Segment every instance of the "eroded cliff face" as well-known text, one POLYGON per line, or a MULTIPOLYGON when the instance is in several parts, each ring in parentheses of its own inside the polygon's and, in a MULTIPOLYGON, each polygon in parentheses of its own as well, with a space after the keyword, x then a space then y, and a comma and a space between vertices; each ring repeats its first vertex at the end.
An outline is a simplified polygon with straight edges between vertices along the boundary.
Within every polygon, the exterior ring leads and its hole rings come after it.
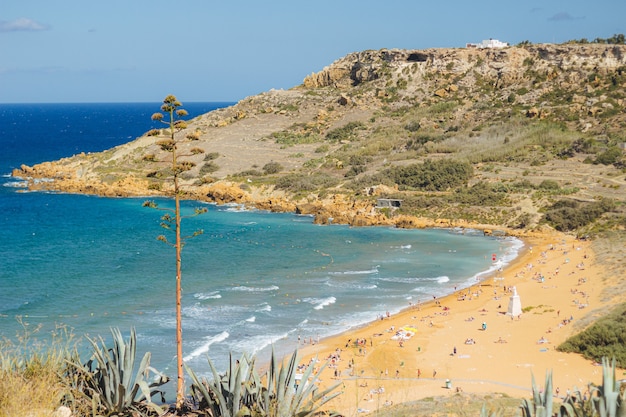
MULTIPOLYGON (((527 81, 532 81, 537 74, 556 77, 562 76, 570 82, 575 82, 582 76, 594 71, 600 74, 606 74, 626 65, 626 47, 622 45, 600 45, 596 44, 576 45, 560 45, 545 44, 497 49, 477 49, 471 48, 459 49, 391 50, 367 51, 352 53, 336 61, 319 72, 311 74, 304 79, 304 86, 308 88, 335 87, 345 88, 387 77, 390 72, 411 73, 418 75, 436 74, 436 78, 462 77, 459 84, 470 88, 476 81, 476 75, 484 77, 495 83, 493 87, 501 87, 527 81)), ((415 84, 420 85, 420 81, 416 79, 415 84)))
MULTIPOLYGON (((344 182, 351 165, 345 149, 358 148, 360 139, 377 136, 381 130, 391 131, 396 120, 393 112, 411 108, 440 109, 449 104, 452 109, 447 115, 438 110, 422 112, 414 128, 441 134, 458 128, 473 132, 515 117, 551 119, 575 131, 604 134, 623 131, 625 125, 626 45, 534 45, 496 49, 368 50, 347 55, 318 72, 306 76, 302 85, 288 90, 273 90, 244 99, 235 105, 200 116, 189 122, 186 129, 178 133, 181 154, 186 154, 191 167, 181 178, 182 187, 189 198, 219 203, 238 203, 274 211, 290 211, 315 216, 317 223, 345 223, 354 225, 393 224, 399 227, 468 226, 464 220, 439 219, 434 212, 430 219, 394 215, 392 220, 375 208, 375 196, 335 186, 322 192, 288 193, 256 179, 267 163, 279 163, 282 168, 277 178, 293 172, 311 176, 322 171, 344 182), (355 137, 329 140, 327 134, 352 123, 364 127, 355 137), (215 154, 215 161, 207 157, 215 154)), ((12 175, 28 179, 30 188, 115 196, 151 196, 172 193, 166 177, 160 176, 168 156, 156 143, 165 135, 158 130, 155 136, 145 135, 129 143, 101 153, 78 155, 17 170, 12 175)), ((382 169, 408 148, 389 148, 381 136, 378 156, 370 143, 364 151, 375 169, 382 169)), ((410 136, 399 123, 398 134, 410 136)))

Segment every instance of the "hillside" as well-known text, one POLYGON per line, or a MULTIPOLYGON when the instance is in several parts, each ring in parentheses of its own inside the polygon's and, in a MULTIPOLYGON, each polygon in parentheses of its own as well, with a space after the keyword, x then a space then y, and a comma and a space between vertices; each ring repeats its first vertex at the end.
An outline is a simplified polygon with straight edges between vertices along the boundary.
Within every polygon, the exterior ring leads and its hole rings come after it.
MULTIPOLYGON (((315 214, 319 223, 330 221, 353 224, 394 224, 403 228, 431 225, 481 225, 506 228, 510 233, 525 234, 548 223, 559 230, 583 235, 609 229, 622 230, 626 225, 624 203, 626 199, 625 158, 623 145, 626 141, 626 45, 589 44, 552 44, 492 49, 371 50, 349 54, 316 73, 305 76, 303 83, 288 90, 274 90, 240 100, 236 105, 197 117, 178 136, 188 169, 184 174, 184 187, 190 198, 219 202, 237 202, 272 210, 315 214), (403 200, 400 209, 375 209, 376 199, 383 197, 403 200)), ((83 154, 14 171, 14 175, 30 179, 30 187, 115 196, 168 194, 168 156, 157 144, 165 132, 156 129, 129 143, 101 153, 83 154), (52 178, 53 182, 40 182, 37 178, 52 178)))

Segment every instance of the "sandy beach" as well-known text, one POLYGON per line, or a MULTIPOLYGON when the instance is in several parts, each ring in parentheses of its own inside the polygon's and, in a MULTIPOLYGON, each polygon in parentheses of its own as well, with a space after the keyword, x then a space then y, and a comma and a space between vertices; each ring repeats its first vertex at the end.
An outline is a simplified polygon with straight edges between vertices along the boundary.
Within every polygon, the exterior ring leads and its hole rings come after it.
POLYGON ((555 395, 560 397, 575 387, 584 389, 589 382, 600 383, 603 368, 577 355, 556 352, 556 346, 581 328, 575 323, 603 305, 601 301, 602 283, 602 266, 597 264, 590 243, 559 234, 539 238, 524 239, 526 248, 514 262, 487 279, 444 298, 416 301, 401 313, 389 316, 384 312, 369 325, 313 344, 307 339, 300 346, 300 354, 306 364, 315 356, 322 362, 331 357, 332 363, 322 373, 320 386, 340 382, 343 394, 331 402, 329 408, 337 410, 348 416, 362 415, 390 405, 427 397, 453 395, 458 392, 477 393, 503 393, 516 398, 531 398, 532 373, 538 385, 543 386, 546 372, 552 370, 555 395), (508 314, 511 299, 517 293, 523 313, 514 315, 508 314))

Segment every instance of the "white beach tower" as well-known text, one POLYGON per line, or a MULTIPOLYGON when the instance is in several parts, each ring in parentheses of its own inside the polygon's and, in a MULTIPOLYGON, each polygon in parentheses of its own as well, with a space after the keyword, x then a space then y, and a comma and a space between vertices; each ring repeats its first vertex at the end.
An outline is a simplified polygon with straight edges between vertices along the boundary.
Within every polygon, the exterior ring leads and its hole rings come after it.
POLYGON ((522 311, 521 303, 520 298, 517 292, 516 287, 513 287, 513 294, 514 295, 510 296, 507 314, 513 317, 521 315, 522 311))

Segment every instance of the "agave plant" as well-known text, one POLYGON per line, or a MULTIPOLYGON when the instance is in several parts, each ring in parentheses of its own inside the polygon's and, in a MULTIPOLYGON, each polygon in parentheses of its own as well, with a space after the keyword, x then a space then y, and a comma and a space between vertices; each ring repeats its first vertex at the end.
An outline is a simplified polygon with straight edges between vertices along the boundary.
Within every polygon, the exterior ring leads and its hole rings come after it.
POLYGON ((249 415, 246 410, 255 400, 258 395, 258 389, 250 383, 257 379, 253 377, 254 367, 254 358, 250 359, 244 354, 239 361, 234 361, 231 352, 228 370, 221 376, 212 361, 208 358, 208 363, 212 373, 212 380, 201 379, 190 368, 185 365, 186 370, 192 380, 191 390, 194 398, 198 401, 200 409, 208 409, 210 415, 226 417, 249 415))
POLYGON ((532 381, 532 390, 533 398, 530 402, 528 399, 524 399, 521 406, 523 417, 548 417, 552 416, 553 401, 552 394, 552 371, 546 372, 545 385, 545 390, 542 392, 536 385, 534 375, 531 373, 532 381))
POLYGON ((152 401, 154 395, 160 394, 163 402, 163 392, 156 388, 166 383, 169 379, 149 366, 151 355, 148 351, 135 371, 136 357, 136 335, 135 330, 131 328, 129 341, 124 340, 119 329, 111 329, 113 340, 113 347, 108 349, 102 336, 98 340, 88 339, 93 349, 93 355, 87 363, 81 364, 79 359, 71 364, 73 369, 69 378, 73 386, 91 400, 93 415, 117 415, 131 411, 143 416, 156 414, 161 415, 165 411, 162 407, 152 401), (149 382, 151 372, 155 374, 154 378, 149 382))
MULTIPOLYGON (((565 397, 562 404, 560 405, 558 415, 560 417, 587 417, 598 416, 594 403, 594 399, 582 393, 579 389, 575 387, 570 394, 565 397)), ((592 383, 588 383, 588 393, 596 392, 596 388, 592 383)))
POLYGON ((297 375, 298 356, 296 350, 286 365, 279 366, 273 351, 268 370, 261 377, 255 370, 255 358, 250 359, 244 354, 239 361, 234 362, 231 354, 228 370, 222 375, 218 373, 212 361, 207 359, 213 376, 212 382, 198 378, 192 370, 187 368, 192 380, 192 392, 199 402, 200 408, 207 407, 211 414, 227 417, 258 415, 273 417, 311 416, 330 400, 337 396, 340 392, 331 393, 340 385, 336 384, 324 390, 318 390, 316 383, 326 364, 321 367, 317 373, 313 372, 314 364, 310 364, 302 375, 297 375))
MULTIPOLYGON (((559 407, 558 416, 561 417, 626 417, 626 392, 621 390, 621 386, 616 379, 616 375, 615 358, 610 364, 607 358, 602 358, 603 374, 602 386, 596 386, 590 383, 588 388, 589 396, 581 394, 579 389, 575 388, 572 393, 567 396, 559 407)), ((523 407, 524 416, 533 416, 527 411, 529 403, 526 400, 523 407)), ((533 380, 533 393, 535 390, 533 380)))
POLYGON ((314 415, 324 404, 341 394, 341 392, 333 392, 341 383, 335 384, 324 390, 318 392, 317 382, 321 373, 328 363, 324 363, 318 371, 314 373, 316 358, 309 364, 298 380, 297 371, 299 359, 296 349, 285 367, 284 363, 279 370, 276 357, 273 350, 269 369, 267 371, 264 379, 266 384, 259 402, 265 415, 279 417, 297 416, 302 417, 314 415))
POLYGON ((602 357, 603 375, 602 385, 595 388, 593 398, 594 405, 596 410, 601 417, 626 417, 626 411, 625 392, 620 392, 620 385, 616 379, 616 362, 614 357, 611 364, 606 357, 602 357))

